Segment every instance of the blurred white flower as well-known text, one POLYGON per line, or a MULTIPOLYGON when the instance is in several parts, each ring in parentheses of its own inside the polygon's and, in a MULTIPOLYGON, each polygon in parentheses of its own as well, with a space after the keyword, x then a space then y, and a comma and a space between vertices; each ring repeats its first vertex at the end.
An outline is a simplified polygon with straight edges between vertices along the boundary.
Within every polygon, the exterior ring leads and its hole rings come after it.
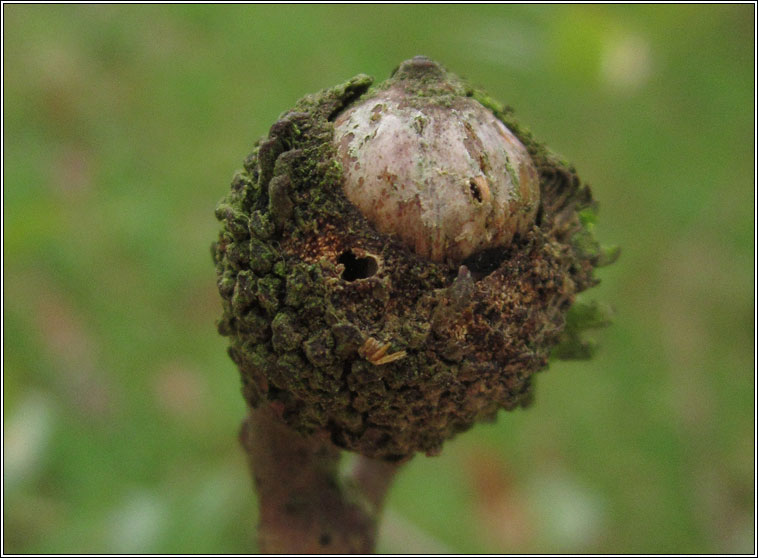
POLYGON ((614 34, 607 39, 604 45, 601 59, 600 74, 600 79, 617 91, 630 92, 639 88, 648 82, 652 73, 652 59, 650 43, 644 38, 634 34, 614 34))
POLYGON ((547 538, 552 548, 581 551, 590 547, 603 531, 605 520, 605 507, 599 495, 595 494, 564 471, 551 471, 535 476, 530 492, 530 498, 534 514, 540 523, 539 529, 547 538))
POLYGON ((34 477, 42 467, 44 457, 51 438, 54 421, 54 415, 52 401, 49 395, 38 392, 33 392, 26 395, 4 422, 3 433, 3 468, 4 490, 10 491, 24 480, 34 477))
POLYGON ((145 490, 139 490, 131 493, 110 515, 107 523, 109 539, 109 552, 131 554, 152 552, 158 540, 165 528, 168 510, 165 502, 156 495, 145 490))

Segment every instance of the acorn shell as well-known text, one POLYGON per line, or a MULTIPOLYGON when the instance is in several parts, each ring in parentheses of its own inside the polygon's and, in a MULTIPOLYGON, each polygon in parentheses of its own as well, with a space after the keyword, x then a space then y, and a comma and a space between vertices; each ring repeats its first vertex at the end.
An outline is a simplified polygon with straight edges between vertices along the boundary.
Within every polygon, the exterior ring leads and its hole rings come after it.
POLYGON ((539 180, 537 171, 526 149, 514 134, 482 104, 460 92, 457 81, 428 59, 417 57, 401 65, 388 86, 379 90, 344 112, 335 120, 335 143, 344 171, 343 187, 347 197, 380 232, 397 236, 419 255, 437 262, 457 263, 482 250, 509 245, 515 234, 523 234, 532 227, 539 204, 539 180))

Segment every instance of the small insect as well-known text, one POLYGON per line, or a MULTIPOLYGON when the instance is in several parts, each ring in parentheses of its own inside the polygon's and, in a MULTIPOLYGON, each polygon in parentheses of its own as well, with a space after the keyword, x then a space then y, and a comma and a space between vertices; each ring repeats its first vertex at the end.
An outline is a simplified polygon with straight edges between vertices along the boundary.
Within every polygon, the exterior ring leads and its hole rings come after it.
POLYGON ((400 359, 406 356, 406 351, 401 351, 395 352, 390 354, 386 354, 390 347, 390 343, 386 343, 382 344, 372 337, 368 337, 358 351, 359 355, 363 357, 374 365, 380 365, 390 363, 400 359))

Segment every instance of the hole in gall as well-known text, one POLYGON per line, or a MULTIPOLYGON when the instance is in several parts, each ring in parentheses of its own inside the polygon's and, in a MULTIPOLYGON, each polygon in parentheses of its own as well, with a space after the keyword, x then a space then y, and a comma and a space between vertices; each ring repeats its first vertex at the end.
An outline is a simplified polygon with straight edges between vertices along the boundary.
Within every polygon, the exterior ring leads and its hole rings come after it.
MULTIPOLYGON (((482 279, 500 267, 503 261, 509 258, 509 250, 501 247, 496 247, 483 250, 470 256, 462 263, 467 266, 475 281, 482 279)), ((516 235, 513 242, 517 244, 518 240, 516 235)))
POLYGON ((339 257, 337 262, 345 266, 341 278, 347 281, 354 281, 360 279, 364 279, 373 276, 378 270, 378 264, 375 258, 370 256, 362 257, 358 257, 350 250, 345 250, 339 257))
POLYGON ((471 180, 469 186, 470 184, 470 189, 472 195, 476 201, 481 203, 483 198, 479 187, 475 181, 471 180))

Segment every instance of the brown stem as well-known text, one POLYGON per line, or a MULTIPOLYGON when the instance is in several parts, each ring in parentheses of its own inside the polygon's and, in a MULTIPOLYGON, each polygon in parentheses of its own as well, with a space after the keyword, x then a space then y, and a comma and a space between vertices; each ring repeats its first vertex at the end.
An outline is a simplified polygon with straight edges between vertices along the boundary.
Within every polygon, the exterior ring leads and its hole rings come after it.
POLYGON ((340 451, 327 437, 319 435, 306 437, 296 432, 283 423, 269 405, 251 410, 240 431, 240 440, 247 453, 259 499, 260 517, 258 532, 260 552, 272 554, 310 554, 329 553, 338 554, 371 553, 374 547, 379 514, 387 491, 398 468, 397 464, 361 457, 357 461, 353 473, 346 479, 340 479, 338 466, 340 451))

